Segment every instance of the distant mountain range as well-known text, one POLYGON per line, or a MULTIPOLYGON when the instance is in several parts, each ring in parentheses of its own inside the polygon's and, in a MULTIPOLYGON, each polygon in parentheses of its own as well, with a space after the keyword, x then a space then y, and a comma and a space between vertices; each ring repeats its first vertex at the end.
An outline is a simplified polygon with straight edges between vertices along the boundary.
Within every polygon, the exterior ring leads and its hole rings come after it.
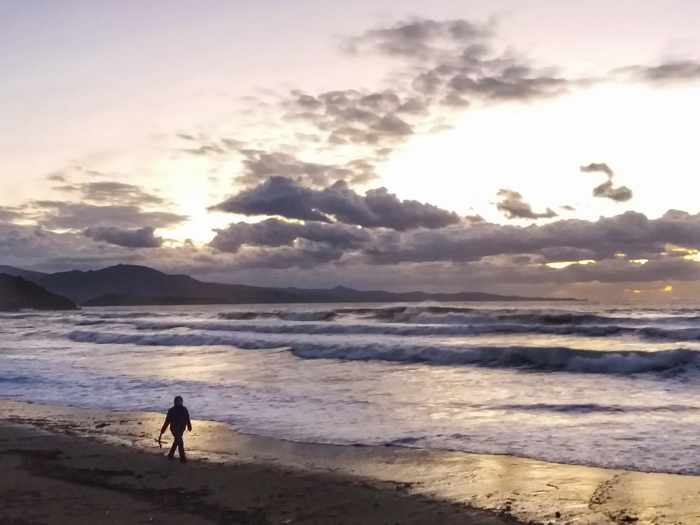
POLYGON ((40 310, 75 310, 77 307, 74 302, 64 297, 49 292, 40 286, 19 276, 13 276, 5 274, 0 274, 0 311, 12 311, 29 308, 40 310))
POLYGON ((0 266, 0 273, 22 278, 44 288, 47 292, 65 297, 78 304, 85 306, 215 304, 288 303, 369 302, 472 301, 572 301, 576 299, 556 299, 536 297, 507 296, 478 292, 438 293, 415 292, 397 293, 379 290, 356 290, 340 286, 328 289, 278 288, 204 282, 185 275, 171 275, 143 266, 117 265, 94 271, 71 271, 48 274, 29 271, 8 266, 0 266))

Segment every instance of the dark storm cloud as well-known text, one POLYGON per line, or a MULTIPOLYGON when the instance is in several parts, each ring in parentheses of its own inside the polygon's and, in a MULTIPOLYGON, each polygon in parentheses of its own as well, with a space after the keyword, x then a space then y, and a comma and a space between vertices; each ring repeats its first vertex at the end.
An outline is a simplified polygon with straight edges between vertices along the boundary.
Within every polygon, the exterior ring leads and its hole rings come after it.
POLYGON ((497 204, 497 209, 502 212, 507 218, 514 219, 531 219, 552 218, 558 216, 553 210, 549 208, 544 212, 538 213, 534 212, 530 204, 524 201, 523 196, 518 192, 507 189, 500 189, 497 194, 501 199, 497 204))
POLYGON ((431 205, 409 200, 402 201, 384 188, 367 191, 364 196, 355 192, 345 182, 340 181, 322 190, 309 189, 286 177, 272 177, 264 183, 252 189, 244 191, 226 200, 212 209, 248 215, 276 215, 294 219, 328 222, 335 220, 340 222, 368 227, 383 227, 401 230, 423 227, 428 228, 439 228, 459 222, 459 217, 455 214, 431 205))
POLYGON ((245 149, 240 152, 244 155, 243 166, 243 173, 237 178, 237 182, 246 185, 256 185, 272 177, 278 176, 292 179, 301 184, 318 187, 324 187, 340 180, 346 180, 352 183, 363 183, 374 178, 374 165, 366 159, 360 159, 340 165, 327 164, 303 161, 288 153, 272 152, 245 149))
POLYGON ((615 187, 613 183, 614 172, 606 163, 591 163, 591 164, 580 167, 580 171, 584 173, 604 173, 609 179, 592 190, 595 197, 606 198, 618 202, 624 202, 628 201, 633 197, 633 193, 631 189, 625 186, 615 187))
POLYGON ((100 241, 119 246, 131 248, 159 248, 163 243, 163 239, 154 235, 154 228, 150 227, 146 227, 138 229, 124 229, 113 227, 95 227, 84 229, 84 235, 96 241, 100 241))
POLYGON ((210 245, 218 250, 235 253, 244 245, 273 247, 290 246, 298 239, 305 239, 313 242, 324 243, 337 249, 350 249, 359 248, 370 240, 370 233, 366 230, 353 226, 338 223, 332 224, 315 222, 295 223, 273 219, 268 219, 257 223, 236 223, 218 231, 210 245))
POLYGON ((65 185, 56 187, 57 190, 68 193, 78 194, 83 201, 90 201, 96 203, 106 203, 135 206, 163 204, 165 201, 161 198, 145 191, 141 188, 135 185, 112 181, 100 181, 98 182, 88 182, 65 185))
POLYGON ((82 229, 99 226, 109 226, 121 228, 142 228, 151 226, 157 228, 171 226, 183 222, 188 217, 168 212, 152 211, 142 211, 138 206, 112 205, 101 206, 89 204, 46 200, 32 202, 32 218, 46 228, 63 229, 82 229))

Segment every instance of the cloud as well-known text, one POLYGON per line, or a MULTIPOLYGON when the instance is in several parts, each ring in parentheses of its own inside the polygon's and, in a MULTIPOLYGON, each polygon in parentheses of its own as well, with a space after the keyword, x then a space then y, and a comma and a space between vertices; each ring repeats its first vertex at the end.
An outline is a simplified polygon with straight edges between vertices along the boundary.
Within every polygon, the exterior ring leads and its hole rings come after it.
POLYGON ((146 227, 138 229, 123 229, 112 227, 92 227, 84 230, 84 235, 96 241, 100 241, 119 246, 131 248, 159 248, 163 243, 163 239, 154 235, 154 228, 150 227, 146 227))
POLYGON ((339 181, 321 191, 305 187, 287 177, 272 177, 257 187, 242 192, 213 207, 214 210, 251 215, 275 215, 293 219, 327 222, 335 221, 368 227, 383 227, 401 230, 423 227, 428 228, 439 228, 459 222, 459 217, 454 213, 429 205, 410 200, 402 201, 384 188, 370 190, 363 196, 355 192, 345 182, 339 181))
POLYGON ((507 189, 500 189, 497 195, 502 198, 497 204, 497 209, 502 212, 507 218, 514 219, 531 219, 552 218, 558 216, 552 209, 548 208, 545 212, 537 213, 532 210, 531 205, 524 201, 522 195, 518 192, 507 189))
POLYGON ((141 250, 96 241, 80 232, 57 233, 43 228, 0 223, 0 257, 4 263, 51 271, 74 268, 91 269, 121 262, 144 264, 175 273, 192 273, 212 279, 255 284, 324 286, 342 283, 359 287, 375 287, 397 289, 454 289, 455 282, 465 289, 542 294, 557 291, 592 289, 605 284, 644 282, 700 281, 700 264, 683 256, 687 252, 671 251, 669 245, 700 250, 700 216, 678 211, 670 211, 658 219, 649 219, 642 214, 631 212, 593 222, 580 220, 562 220, 539 226, 520 227, 479 222, 463 222, 435 230, 418 229, 401 232, 384 228, 362 228, 339 223, 294 223, 273 219, 252 225, 239 223, 218 231, 211 247, 154 248, 141 250), (596 260, 595 264, 575 264, 559 269, 546 266, 548 262, 583 260, 596 260), (576 283, 581 286, 588 282, 592 288, 570 287, 576 283), (632 261, 648 258, 647 264, 632 261))
POLYGON ((671 211, 658 219, 648 219, 644 214, 629 212, 609 218, 602 218, 595 222, 571 219, 558 221, 539 226, 535 225, 524 227, 486 223, 465 225, 459 224, 436 230, 421 229, 405 232, 394 232, 385 230, 376 235, 372 243, 363 248, 363 254, 369 262, 376 264, 398 264, 408 262, 445 262, 460 263, 480 260, 486 257, 502 255, 534 254, 545 255, 552 249, 569 249, 586 250, 587 258, 596 259, 614 258, 616 253, 624 253, 629 259, 656 258, 665 253, 669 244, 700 250, 700 214, 692 215, 678 211, 671 211))
POLYGON ((31 203, 33 211, 31 217, 44 227, 54 229, 82 229, 101 226, 124 228, 141 228, 148 227, 161 228, 175 225, 187 220, 186 216, 168 212, 156 211, 142 211, 138 206, 112 205, 102 206, 80 203, 44 200, 31 203))
POLYGON ((515 52, 498 52, 494 24, 484 24, 462 19, 440 21, 428 19, 412 19, 387 27, 375 29, 347 39, 344 48, 354 54, 378 54, 401 59, 404 64, 412 64, 414 71, 411 88, 425 100, 451 107, 468 107, 472 98, 491 100, 527 100, 564 94, 571 85, 583 81, 568 79, 558 75, 554 69, 537 69, 515 52))
POLYGON ((55 172, 46 176, 47 180, 51 181, 52 182, 66 182, 67 179, 66 179, 65 175, 61 172, 55 172))
POLYGON ((614 187, 612 181, 607 181, 594 188, 593 193, 595 197, 607 198, 617 202, 625 202, 630 200, 633 196, 632 190, 626 186, 614 187))
POLYGON ((614 178, 614 173, 612 169, 605 163, 593 163, 580 167, 580 171, 584 173, 593 173, 600 172, 606 174, 610 178, 614 178))
POLYGON ((584 173, 604 173, 609 179, 592 190, 595 197, 606 198, 618 202, 625 202, 630 200, 633 196, 632 190, 626 186, 615 187, 613 184, 614 172, 606 163, 591 163, 591 164, 580 167, 580 171, 584 173))
POLYGON ((359 159, 339 165, 327 164, 303 161, 291 154, 250 149, 246 149, 241 152, 244 156, 243 165, 244 169, 242 174, 236 178, 238 183, 245 185, 256 185, 272 177, 285 177, 306 185, 318 187, 324 187, 340 180, 346 180, 354 184, 364 183, 374 178, 374 167, 372 163, 364 159, 359 159))
POLYGON ((300 122, 311 126, 330 144, 335 146, 346 145, 380 147, 392 147, 414 133, 413 127, 406 119, 424 115, 427 109, 426 103, 422 98, 399 94, 396 90, 373 91, 350 89, 323 92, 315 96, 294 90, 290 94, 290 99, 283 101, 282 106, 285 111, 285 120, 293 123, 300 122))
POLYGON ((410 125, 394 114, 388 114, 384 116, 377 122, 372 125, 372 129, 381 133, 385 136, 407 136, 412 134, 413 132, 410 125))
POLYGON ((369 241, 371 237, 367 230, 353 226, 337 223, 332 224, 315 222, 295 223, 274 219, 269 219, 256 223, 234 223, 223 229, 217 230, 217 234, 209 245, 221 251, 236 253, 243 245, 273 247, 292 246, 297 239, 304 239, 318 243, 324 243, 337 249, 351 249, 358 248, 369 241))
POLYGON ((6 207, 0 206, 0 222, 11 222, 15 220, 23 218, 23 214, 24 215, 20 209, 12 207, 6 207))
MULTIPOLYGON (((667 248, 669 244, 699 249, 700 217, 675 211, 655 220, 632 212, 595 221, 563 220, 525 227, 489 223, 477 216, 462 219, 448 211, 421 202, 401 200, 384 187, 360 193, 354 188, 376 179, 375 169, 391 152, 411 138, 449 125, 474 103, 528 102, 561 94, 599 80, 570 78, 555 69, 534 63, 518 51, 503 47, 492 24, 458 19, 448 20, 412 19, 372 29, 346 39, 345 48, 357 58, 367 57, 387 64, 391 89, 347 87, 317 92, 295 90, 246 99, 246 120, 236 121, 242 141, 227 132, 217 137, 198 132, 177 134, 177 151, 223 164, 240 158, 242 167, 234 182, 237 193, 213 208, 217 210, 271 218, 252 224, 239 222, 218 230, 209 247, 166 248, 153 231, 183 222, 187 217, 165 211, 148 211, 166 204, 160 197, 138 186, 111 181, 112 176, 77 165, 49 176, 70 197, 84 202, 39 201, 22 208, 0 208, 0 253, 5 261, 41 261, 46 265, 91 267, 125 261, 150 264, 173 271, 193 271, 262 284, 273 278, 280 284, 298 282, 335 284, 341 281, 396 287, 418 286, 454 288, 456 281, 465 286, 519 286, 682 279, 698 279, 698 264, 667 248), (595 259, 596 264, 551 268, 545 263, 595 259), (39 221, 40 227, 27 227, 9 223, 19 218, 39 221), (644 266, 629 259, 649 259, 644 266), (74 180, 99 181, 72 184, 74 180)), ((692 81, 700 77, 700 64, 691 60, 623 68, 599 82, 621 75, 626 80, 659 83, 692 81)), ((510 218, 539 219, 556 217, 552 209, 536 212, 520 193, 505 189, 499 193, 498 209, 510 218)), ((581 166, 581 172, 605 175, 607 180, 593 189, 594 196, 623 202, 633 197, 630 188, 615 185, 613 170, 604 163, 581 166)))
POLYGON ((394 64, 387 67, 392 85, 390 89, 341 88, 315 93, 294 89, 284 94, 273 96, 271 104, 254 98, 252 111, 257 114, 243 141, 210 138, 201 134, 181 133, 177 137, 186 143, 187 153, 216 159, 231 152, 242 155, 243 171, 235 180, 241 186, 254 186, 274 176, 288 177, 306 185, 322 189, 342 179, 351 185, 362 185, 376 178, 375 167, 394 149, 416 134, 431 133, 440 126, 448 125, 475 101, 525 101, 562 94, 579 82, 558 75, 556 69, 536 67, 516 51, 500 49, 493 23, 482 23, 463 19, 437 20, 414 18, 364 32, 344 39, 344 48, 357 57, 378 56, 388 57, 394 64), (266 130, 261 138, 254 136, 261 127, 266 130), (312 160, 301 160, 300 152, 312 160))
POLYGON ((700 80, 700 62, 691 60, 683 60, 681 61, 672 61, 653 66, 641 65, 630 66, 618 69, 613 72, 613 75, 621 76, 635 80, 639 80, 651 83, 663 83, 686 82, 700 80))
POLYGON ((4 223, 0 222, 0 259, 4 264, 20 266, 35 266, 48 263, 51 259, 57 256, 73 256, 88 259, 101 252, 93 241, 71 233, 56 233, 38 226, 28 226, 4 223))
POLYGON ((489 26, 459 19, 443 21, 416 18, 411 20, 396 23, 391 26, 369 30, 360 35, 347 39, 344 43, 344 47, 348 52, 357 54, 372 51, 395 57, 424 60, 443 58, 446 50, 440 44, 457 44, 461 46, 484 42, 492 36, 492 30, 489 26))
POLYGON ((469 95, 498 100, 519 100, 523 101, 531 99, 563 94, 566 90, 568 83, 566 79, 555 77, 544 76, 528 77, 516 75, 510 75, 506 71, 494 77, 473 78, 472 74, 459 74, 451 78, 448 85, 451 90, 446 97, 469 95))
POLYGON ((164 204, 164 199, 145 191, 141 188, 135 185, 112 181, 101 181, 97 182, 89 182, 72 184, 59 186, 54 189, 68 193, 76 193, 80 194, 82 200, 97 203, 108 203, 135 206, 152 205, 157 205, 164 204))
POLYGON ((318 243, 301 239, 293 246, 285 246, 272 249, 260 248, 246 250, 238 254, 235 260, 229 264, 237 270, 246 269, 282 269, 297 268, 312 270, 321 265, 337 261, 344 255, 344 251, 326 243, 318 243))

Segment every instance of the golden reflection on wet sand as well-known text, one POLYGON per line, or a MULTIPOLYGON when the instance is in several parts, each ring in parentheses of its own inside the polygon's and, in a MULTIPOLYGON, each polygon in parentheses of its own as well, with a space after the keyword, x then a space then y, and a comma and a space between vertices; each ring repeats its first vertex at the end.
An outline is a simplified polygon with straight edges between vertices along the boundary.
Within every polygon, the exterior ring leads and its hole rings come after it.
MULTIPOLYGON (((480 508, 503 511, 517 518, 559 523, 592 524, 631 522, 650 524, 700 523, 700 477, 663 474, 643 473, 550 463, 515 457, 392 447, 365 447, 307 444, 236 433, 226 424, 196 420, 194 431, 185 438, 192 457, 208 461, 269 463, 293 468, 351 474, 382 480, 411 483, 415 492, 467 503, 480 508)), ((75 434, 110 442, 160 452, 154 440, 163 415, 152 413, 112 412, 6 401, 0 401, 0 421, 31 424, 47 430, 75 434)))

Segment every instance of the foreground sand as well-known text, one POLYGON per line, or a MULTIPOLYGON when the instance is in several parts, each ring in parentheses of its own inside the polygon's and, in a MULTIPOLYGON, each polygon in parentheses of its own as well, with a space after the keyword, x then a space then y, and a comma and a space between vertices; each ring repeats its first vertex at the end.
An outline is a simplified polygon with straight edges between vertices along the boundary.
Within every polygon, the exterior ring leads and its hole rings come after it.
MULTIPOLYGON (((19 424, 16 415, 0 422, 0 521, 3 525, 48 524, 137 524, 141 523, 194 524, 216 523, 227 524, 428 524, 432 523, 505 525, 516 521, 468 508, 464 505, 411 494, 407 484, 374 481, 355 476, 283 467, 262 461, 230 463, 212 462, 201 458, 183 465, 142 449, 105 443, 75 434, 79 427, 65 421, 42 422, 39 418, 31 418, 33 425, 19 424), (52 428, 52 433, 41 428, 52 428)), ((104 429, 113 424, 103 421, 95 424, 104 429)))
POLYGON ((0 401, 0 465, 5 475, 0 478, 0 523, 255 523, 464 524, 500 524, 521 522, 587 524, 628 523, 653 524, 700 524, 700 477, 639 473, 555 464, 519 458, 388 447, 355 447, 303 444, 239 434, 222 424, 198 421, 187 441, 195 460, 185 465, 165 460, 154 439, 162 419, 160 414, 111 412, 0 401))
POLYGON ((503 524, 508 522, 459 505, 409 495, 403 485, 373 483, 347 476, 307 473, 255 464, 233 466, 195 462, 184 465, 154 455, 114 446, 88 442, 84 438, 56 435, 46 436, 26 428, 13 427, 3 424, 0 428, 0 465, 4 472, 0 480, 0 523, 7 524, 126 524, 149 523, 186 524, 214 523, 239 524, 293 524, 348 523, 381 524, 388 523, 503 524))

